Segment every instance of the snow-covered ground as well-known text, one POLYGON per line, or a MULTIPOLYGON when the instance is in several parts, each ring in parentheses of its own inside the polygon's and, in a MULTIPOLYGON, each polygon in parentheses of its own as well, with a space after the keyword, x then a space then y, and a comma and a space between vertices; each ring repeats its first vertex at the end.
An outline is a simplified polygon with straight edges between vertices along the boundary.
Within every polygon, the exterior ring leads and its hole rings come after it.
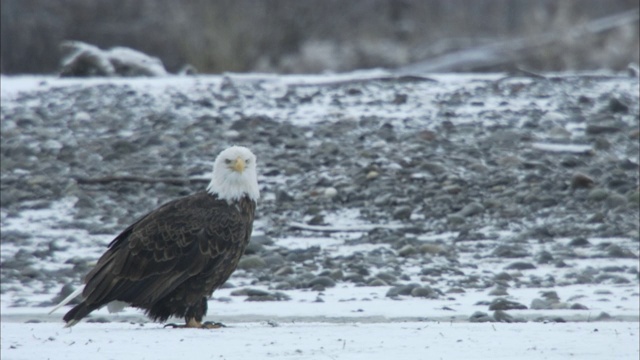
MULTIPOLYGON (((429 264, 444 271, 436 276, 424 276, 425 262, 422 257, 398 256, 389 243, 365 243, 356 241, 370 229, 380 226, 390 229, 403 226, 399 221, 372 225, 351 208, 326 214, 324 221, 331 226, 323 231, 303 223, 295 232, 274 238, 272 248, 305 249, 316 247, 329 259, 372 253, 401 262, 405 282, 426 283, 443 291, 457 288, 456 284, 475 278, 480 283, 495 273, 504 273, 510 286, 503 289, 472 284, 461 291, 449 291, 435 299, 406 296, 387 297, 390 286, 365 286, 344 281, 319 292, 308 289, 286 289, 289 301, 247 301, 248 297, 232 294, 239 288, 275 291, 244 270, 238 270, 229 281, 236 287, 217 290, 209 303, 207 320, 224 322, 228 327, 214 330, 164 329, 161 324, 149 323, 140 311, 131 308, 113 315, 103 308, 71 329, 64 328, 61 318, 67 308, 49 316, 49 303, 62 284, 48 280, 3 282, 1 300, 1 359, 170 359, 194 357, 208 359, 387 359, 395 357, 405 359, 637 359, 640 353, 638 257, 603 257, 603 249, 613 242, 621 252, 638 253, 638 242, 633 236, 616 238, 586 237, 589 247, 569 246, 573 238, 559 237, 547 242, 532 238, 517 242, 531 255, 547 251, 555 255, 571 249, 572 253, 560 267, 555 263, 536 263, 535 269, 506 269, 519 259, 494 255, 495 248, 515 237, 511 230, 486 229, 491 238, 474 241, 460 240, 456 231, 433 234, 407 234, 443 247, 455 243, 456 259, 464 271, 464 277, 453 270, 447 259, 433 255, 429 264), (471 314, 486 310, 495 290, 505 291, 502 295, 529 308, 524 310, 507 310, 513 322, 469 323, 471 314), (559 299, 553 308, 534 309, 533 303, 549 291, 555 291, 559 299), (591 275, 603 277, 597 283, 572 281, 575 277, 591 275)), ((24 254, 48 254, 28 271, 60 271, 72 267, 75 259, 97 258, 115 234, 96 234, 72 225, 78 199, 72 196, 59 199, 46 208, 26 206, 17 213, 1 212, 2 231, 20 232, 29 241, 2 243, 2 262, 24 254)), ((42 91, 49 88, 88 86, 105 83, 128 86, 156 97, 171 97, 183 90, 192 93, 225 83, 225 77, 142 79, 96 79, 86 80, 31 77, 2 77, 2 107, 10 106, 21 92, 42 91)), ((303 94, 305 84, 374 78, 389 75, 376 71, 334 76, 303 76, 231 75, 236 82, 261 78, 260 89, 284 97, 288 85, 296 84, 303 94)), ((285 110, 259 101, 246 111, 289 118, 293 124, 314 125, 331 117, 318 102, 285 110)), ((437 75, 438 89, 424 82, 414 86, 426 96, 462 86, 472 92, 475 79, 499 79, 499 75, 437 75)), ((477 104, 459 106, 455 112, 472 114, 460 120, 494 126, 502 119, 475 115, 477 104)), ((419 117, 431 111, 418 103, 391 109, 389 117, 419 117)), ((531 144, 550 152, 589 152, 592 146, 531 144)), ((367 104, 355 104, 345 108, 355 117, 370 113, 367 104)), ((527 108, 532 103, 525 97, 511 101, 511 111, 527 108)), ((371 269, 372 275, 395 269, 397 262, 371 269)), ((257 235, 266 232, 268 221, 260 218, 255 226, 257 235)), ((540 97, 535 105, 543 108, 557 99, 540 97)), ((630 85, 608 81, 606 86, 627 91, 630 85)), ((575 134, 584 132, 584 125, 566 127, 575 134)), ((267 192, 262 201, 274 201, 275 194, 267 192)), ((285 181, 281 178, 263 180, 273 183, 285 181)), ((501 106, 485 100, 487 108, 501 106)))
POLYGON ((187 329, 173 330, 164 329, 159 325, 142 325, 128 323, 86 324, 69 330, 52 323, 22 324, 11 322, 2 322, 2 358, 15 360, 40 359, 82 360, 87 359, 183 359, 187 358, 210 359, 359 359, 365 360, 412 359, 441 359, 445 360, 478 359, 532 359, 606 359, 629 360, 638 358, 638 323, 589 323, 517 324, 487 323, 479 324, 440 322, 359 322, 349 321, 337 323, 296 321, 279 323, 277 327, 264 322, 235 323, 226 328, 211 331, 187 329))
MULTIPOLYGON (((49 307, 31 306, 49 301, 53 295, 47 292, 39 294, 28 286, 3 295, 0 310, 2 317, 1 350, 3 359, 172 359, 192 356, 215 359, 388 359, 392 357, 407 359, 636 359, 640 354, 638 339, 640 333, 639 322, 638 283, 603 285, 572 285, 555 289, 562 300, 583 304, 589 310, 510 310, 509 315, 529 322, 507 323, 468 323, 469 315, 485 307, 477 305, 488 298, 489 289, 480 289, 431 300, 409 297, 395 300, 385 296, 388 287, 364 287, 342 284, 324 291, 294 290, 286 291, 292 300, 273 302, 245 301, 245 297, 231 295, 235 288, 217 290, 210 303, 208 319, 223 322, 228 327, 214 330, 164 329, 162 325, 147 322, 140 311, 129 308, 120 313, 110 315, 105 308, 91 314, 98 322, 83 321, 71 329, 64 328, 61 319, 64 310, 48 315, 49 307), (559 317, 568 322, 533 321, 542 317, 559 317), (599 319, 603 312, 616 320, 599 319)), ((345 244, 354 234, 337 232, 325 235, 276 239, 276 245, 297 248, 319 246, 323 251, 343 254, 386 248, 386 244, 345 244)), ((62 201, 54 209, 33 210, 7 222, 6 229, 10 230, 30 222, 29 230, 36 232, 54 228, 53 221, 64 221, 68 206, 62 201)), ((543 288, 510 288, 509 299, 529 305, 531 299, 539 298, 543 288)), ((103 247, 71 247, 65 256, 98 256, 103 247)), ((620 260, 590 259, 592 267, 638 264, 636 259, 620 260)), ((254 286, 239 270, 232 280, 236 285, 269 291, 266 286, 254 286)), ((571 269, 538 268, 539 275, 562 277, 561 272, 571 269)), ((67 236, 89 236, 85 234, 56 228, 62 247, 67 236)), ((487 267, 504 266, 503 262, 479 263, 478 274, 487 267)), ((346 216, 341 222, 334 218, 336 228, 354 225, 346 216)), ((67 259, 46 265, 51 268, 62 267, 67 259)), ((109 236, 94 236, 97 242, 107 244, 109 236)), ((452 277, 442 276, 441 281, 445 283, 452 277)), ((8 246, 3 252, 18 250, 8 246)))

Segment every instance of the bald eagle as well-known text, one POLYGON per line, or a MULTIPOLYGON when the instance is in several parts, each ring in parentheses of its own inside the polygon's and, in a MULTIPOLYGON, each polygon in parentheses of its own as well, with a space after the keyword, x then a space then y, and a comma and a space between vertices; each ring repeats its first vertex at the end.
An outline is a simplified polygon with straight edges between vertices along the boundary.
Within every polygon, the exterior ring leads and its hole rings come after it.
POLYGON ((256 156, 246 147, 234 146, 221 152, 215 160, 211 182, 205 191, 171 201, 142 217, 127 228, 112 241, 93 269, 84 278, 85 286, 61 302, 52 312, 82 293, 83 300, 63 317, 67 327, 73 326, 93 311, 116 300, 144 310, 152 320, 163 322, 172 316, 184 318, 186 325, 169 324, 175 327, 202 328, 216 327, 211 322, 201 323, 207 311, 207 298, 228 279, 235 269, 250 239, 257 200, 259 196, 256 168, 256 156))

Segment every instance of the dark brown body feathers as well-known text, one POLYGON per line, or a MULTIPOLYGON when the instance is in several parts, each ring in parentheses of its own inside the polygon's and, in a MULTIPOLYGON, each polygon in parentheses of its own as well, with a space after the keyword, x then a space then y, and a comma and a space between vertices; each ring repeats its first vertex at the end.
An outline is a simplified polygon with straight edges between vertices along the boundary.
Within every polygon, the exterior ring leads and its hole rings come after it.
POLYGON ((94 268, 85 276, 84 300, 65 315, 64 320, 68 323, 75 323, 93 311, 114 300, 124 301, 135 307, 144 309, 148 316, 157 321, 165 321, 172 316, 201 321, 207 310, 207 297, 227 280, 235 269, 250 239, 256 203, 246 196, 230 204, 205 191, 172 201, 149 213, 127 228, 113 240, 94 268))

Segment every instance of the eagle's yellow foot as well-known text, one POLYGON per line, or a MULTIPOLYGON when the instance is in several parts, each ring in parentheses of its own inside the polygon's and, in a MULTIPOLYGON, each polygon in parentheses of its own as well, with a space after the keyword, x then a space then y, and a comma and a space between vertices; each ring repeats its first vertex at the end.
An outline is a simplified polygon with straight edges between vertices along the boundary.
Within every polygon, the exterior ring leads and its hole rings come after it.
POLYGON ((224 324, 216 322, 211 322, 209 321, 202 323, 199 322, 194 319, 190 319, 185 325, 180 325, 173 323, 167 324, 163 327, 182 328, 190 328, 211 329, 215 329, 223 327, 227 327, 224 324))

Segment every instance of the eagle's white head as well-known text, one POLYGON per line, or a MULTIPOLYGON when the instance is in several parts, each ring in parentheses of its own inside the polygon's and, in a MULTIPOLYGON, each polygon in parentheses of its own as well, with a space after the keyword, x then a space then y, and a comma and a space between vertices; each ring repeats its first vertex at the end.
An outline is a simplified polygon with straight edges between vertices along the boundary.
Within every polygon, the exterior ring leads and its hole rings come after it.
POLYGON ((259 197, 259 190, 257 180, 256 161, 256 157, 248 148, 240 146, 232 146, 221 152, 216 158, 213 169, 212 179, 207 188, 208 192, 228 201, 239 200, 245 193, 250 198, 257 201, 259 197))

